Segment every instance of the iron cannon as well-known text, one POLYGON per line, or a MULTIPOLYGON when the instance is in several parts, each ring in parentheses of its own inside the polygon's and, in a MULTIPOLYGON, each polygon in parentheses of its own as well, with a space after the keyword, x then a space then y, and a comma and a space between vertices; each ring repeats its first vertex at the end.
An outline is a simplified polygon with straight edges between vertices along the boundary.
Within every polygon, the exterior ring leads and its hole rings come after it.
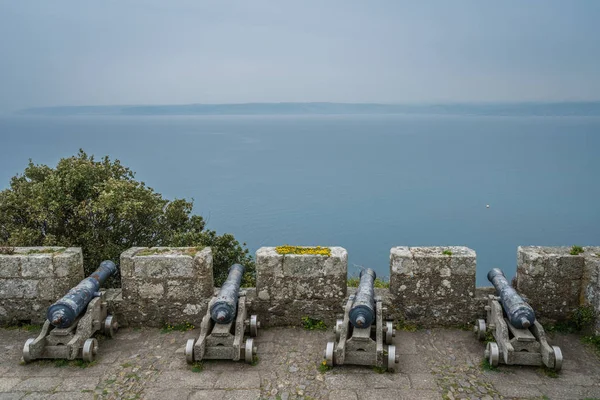
POLYGON ((526 365, 539 366, 543 365, 558 371, 562 368, 563 357, 559 346, 549 346, 543 326, 536 320, 534 310, 508 282, 502 270, 494 267, 487 276, 494 286, 497 294, 488 296, 488 303, 485 307, 487 320, 479 319, 473 329, 479 340, 485 340, 488 332, 492 334, 495 340, 487 343, 484 356, 493 367, 501 363, 509 365, 526 365))
POLYGON ((220 323, 222 324, 231 322, 235 318, 239 292, 242 277, 244 273, 244 267, 239 264, 235 264, 230 268, 228 277, 220 289, 215 301, 212 304, 210 308, 211 317, 216 323, 220 323))
POLYGON ((385 367, 390 372, 394 372, 400 359, 396 352, 396 348, 392 343, 395 332, 393 321, 387 321, 383 325, 383 313, 382 298, 375 296, 374 283, 376 275, 371 268, 361 271, 359 285, 355 293, 349 296, 344 311, 344 318, 337 320, 335 328, 336 340, 328 343, 324 352, 325 363, 330 366, 348 364, 375 366, 381 368, 385 367))
POLYGON ((116 273, 117 269, 116 265, 111 261, 103 261, 95 272, 91 275, 83 280, 76 286, 69 291, 65 296, 49 307, 47 314, 47 318, 53 326, 60 328, 68 328, 75 320, 86 308, 89 303, 94 297, 99 295, 100 286, 112 275, 116 273))
POLYGON ((493 284, 499 297, 504 310, 511 324, 520 329, 528 328, 534 324, 535 320, 535 313, 529 304, 523 300, 523 299, 509 283, 501 269, 495 268, 488 272, 487 276, 489 281, 493 284))
POLYGON ((244 273, 244 267, 239 264, 234 264, 229 271, 228 277, 218 292, 210 301, 207 312, 201 323, 201 331, 198 339, 188 339, 185 349, 186 362, 191 363, 205 359, 227 359, 236 361, 242 359, 249 363, 254 362, 257 350, 253 338, 257 336, 260 325, 255 314, 247 318, 246 293, 240 290, 241 280, 244 273), (244 341, 245 334, 249 334, 249 338, 244 341))
POLYGON ((100 289, 102 285, 112 274, 116 273, 117 267, 112 261, 103 261, 95 272, 69 291, 65 296, 50 306, 47 312, 47 318, 38 337, 26 340, 23 350, 23 361, 28 362, 38 359, 66 359, 71 360, 79 358, 89 362, 94 361, 98 348, 98 340, 92 337, 95 332, 100 331, 106 336, 113 337, 118 328, 118 324, 115 318, 107 313, 107 303, 105 299, 105 292, 100 289))
POLYGON ((349 314, 350 321, 354 327, 360 328, 365 327, 370 327, 375 319, 375 305, 374 282, 376 278, 376 273, 371 269, 369 268, 360 272, 360 282, 356 292, 353 304, 349 314))

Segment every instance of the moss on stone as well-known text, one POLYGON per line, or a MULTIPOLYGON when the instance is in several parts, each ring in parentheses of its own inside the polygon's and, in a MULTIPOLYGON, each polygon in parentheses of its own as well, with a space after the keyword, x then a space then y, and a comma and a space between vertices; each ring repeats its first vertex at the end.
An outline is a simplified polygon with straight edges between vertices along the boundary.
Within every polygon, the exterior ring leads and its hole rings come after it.
POLYGON ((295 255, 323 255, 328 257, 331 256, 331 252, 330 248, 318 246, 314 247, 306 247, 285 245, 276 247, 277 253, 284 255, 294 254, 295 255))
POLYGON ((45 248, 41 250, 35 249, 28 250, 25 254, 29 255, 34 254, 53 254, 62 253, 66 250, 65 246, 60 248, 45 248))
POLYGON ((134 256, 148 256, 166 254, 168 253, 175 254, 187 255, 192 257, 198 252, 204 249, 204 246, 197 246, 195 247, 188 247, 184 249, 173 248, 169 247, 162 248, 152 247, 143 249, 137 252, 134 256))

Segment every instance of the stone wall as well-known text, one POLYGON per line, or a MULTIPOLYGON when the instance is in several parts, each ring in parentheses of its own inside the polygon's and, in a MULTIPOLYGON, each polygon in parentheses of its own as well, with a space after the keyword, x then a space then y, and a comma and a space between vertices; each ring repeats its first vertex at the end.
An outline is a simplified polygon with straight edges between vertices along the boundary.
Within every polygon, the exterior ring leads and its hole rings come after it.
POLYGON ((200 249, 192 247, 176 248, 161 247, 151 248, 134 247, 121 254, 120 262, 122 291, 114 290, 109 293, 110 305, 122 325, 163 326, 168 323, 174 324, 188 322, 199 325, 214 291, 212 253, 209 247, 200 249))
POLYGON ((0 325, 5 325, 21 323, 43 323, 45 319, 47 308, 81 281, 84 277, 82 250, 79 248, 49 247, 17 247, 12 254, 0 254, 0 325))
MULTIPOLYGON (((564 247, 520 246, 517 251, 517 268, 516 285, 519 292, 526 296, 536 312, 536 316, 543 319, 558 320, 566 320, 571 318, 575 310, 582 306, 591 306, 600 314, 600 247, 584 247, 584 253, 577 255, 570 255, 571 247, 564 247)), ((595 328, 600 331, 600 319, 595 328)))
MULTIPOLYGON (((375 290, 382 298, 386 309, 384 317, 424 327, 466 325, 485 315, 484 307, 488 295, 494 293, 493 287, 475 288, 476 253, 465 247, 393 247, 390 252, 390 288, 375 290)), ((188 322, 198 326, 215 291, 213 280, 212 252, 210 248, 148 248, 136 247, 123 252, 120 261, 122 288, 108 290, 107 295, 110 309, 122 325, 155 326, 188 322)), ((356 289, 347 287, 347 251, 340 247, 330 247, 331 255, 305 254, 279 254, 274 247, 263 247, 256 252, 256 288, 246 288, 249 313, 258 315, 263 326, 301 325, 303 316, 322 320, 330 326, 342 315, 347 296, 356 289)), ((567 320, 581 306, 592 306, 600 314, 600 247, 585 247, 584 254, 572 256, 568 247, 518 247, 516 289, 528 298, 540 319, 567 320)), ((0 325, 23 322, 42 323, 48 307, 84 278, 82 253, 80 248, 16 248, 13 255, 0 255, 0 325)), ((600 334, 600 318, 595 325, 600 334)))
POLYGON ((584 264, 584 271, 582 277, 582 282, 580 298, 580 303, 586 305, 591 305, 594 309, 596 313, 595 332, 596 334, 600 334, 600 247, 593 247, 585 247, 585 252, 583 255, 585 259, 584 264))
POLYGON ((448 325, 459 325, 471 322, 484 310, 477 310, 475 299, 476 293, 475 283, 476 265, 476 255, 474 251, 466 247, 450 246, 452 247, 395 247, 390 250, 390 276, 391 312, 395 319, 401 319, 425 326, 448 325))
POLYGON ((251 303, 251 312, 257 314, 262 323, 272 325, 300 325, 304 316, 322 320, 331 325, 343 311, 342 304, 346 298, 347 290, 347 251, 340 247, 329 247, 331 252, 330 256, 312 254, 279 254, 274 247, 262 247, 256 253, 256 296, 251 303))

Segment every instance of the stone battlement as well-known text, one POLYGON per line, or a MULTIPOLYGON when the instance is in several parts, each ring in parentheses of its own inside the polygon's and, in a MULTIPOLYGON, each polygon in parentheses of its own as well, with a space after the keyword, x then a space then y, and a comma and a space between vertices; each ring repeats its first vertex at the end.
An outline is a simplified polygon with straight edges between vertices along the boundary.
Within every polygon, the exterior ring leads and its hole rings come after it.
MULTIPOLYGON (((484 306, 488 295, 494 293, 493 288, 475 288, 476 252, 466 247, 393 247, 390 252, 390 289, 376 289, 384 304, 386 318, 427 327, 466 325, 485 315, 484 306)), ((210 248, 148 248, 136 247, 123 252, 120 259, 122 289, 107 290, 108 306, 123 325, 160 326, 188 322, 198 326, 210 299, 216 292, 213 281, 212 252, 210 248)), ((266 326, 301 325, 303 316, 318 319, 331 326, 342 313, 345 300, 356 289, 347 287, 348 252, 340 247, 320 248, 316 251, 297 251, 283 254, 275 247, 262 247, 256 253, 256 288, 244 288, 249 308, 266 326)), ((600 310, 600 247, 587 247, 581 255, 571 255, 569 247, 518 247, 515 287, 533 306, 538 317, 559 320, 568 319, 577 308, 584 305, 600 310)), ((8 324, 23 321, 35 323, 44 322, 46 308, 84 278, 81 248, 17 248, 13 254, 0 254, 0 324, 8 324)))

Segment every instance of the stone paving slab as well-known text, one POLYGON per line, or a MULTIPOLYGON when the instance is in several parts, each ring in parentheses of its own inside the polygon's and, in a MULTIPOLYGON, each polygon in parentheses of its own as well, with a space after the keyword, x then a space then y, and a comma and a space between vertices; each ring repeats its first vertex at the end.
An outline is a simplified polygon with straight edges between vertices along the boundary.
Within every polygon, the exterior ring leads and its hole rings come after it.
POLYGON ((368 367, 342 366, 323 372, 318 369, 326 342, 333 339, 333 332, 306 331, 299 328, 275 328, 261 331, 257 340, 259 362, 253 366, 241 362, 221 361, 205 361, 200 372, 193 372, 184 359, 183 348, 187 339, 198 336, 199 331, 162 333, 157 329, 121 329, 113 340, 98 336, 100 346, 97 360, 91 365, 66 364, 44 359, 24 366, 21 362, 21 351, 26 338, 36 335, 26 331, 0 329, 0 400, 17 399, 157 399, 210 400, 243 399, 323 399, 327 400, 398 399, 600 399, 600 357, 576 336, 555 334, 550 343, 561 347, 564 357, 563 369, 556 377, 540 368, 503 366, 491 371, 482 367, 484 345, 468 331, 438 329, 413 332, 398 332, 394 341, 400 355, 399 372, 381 374, 368 367))

